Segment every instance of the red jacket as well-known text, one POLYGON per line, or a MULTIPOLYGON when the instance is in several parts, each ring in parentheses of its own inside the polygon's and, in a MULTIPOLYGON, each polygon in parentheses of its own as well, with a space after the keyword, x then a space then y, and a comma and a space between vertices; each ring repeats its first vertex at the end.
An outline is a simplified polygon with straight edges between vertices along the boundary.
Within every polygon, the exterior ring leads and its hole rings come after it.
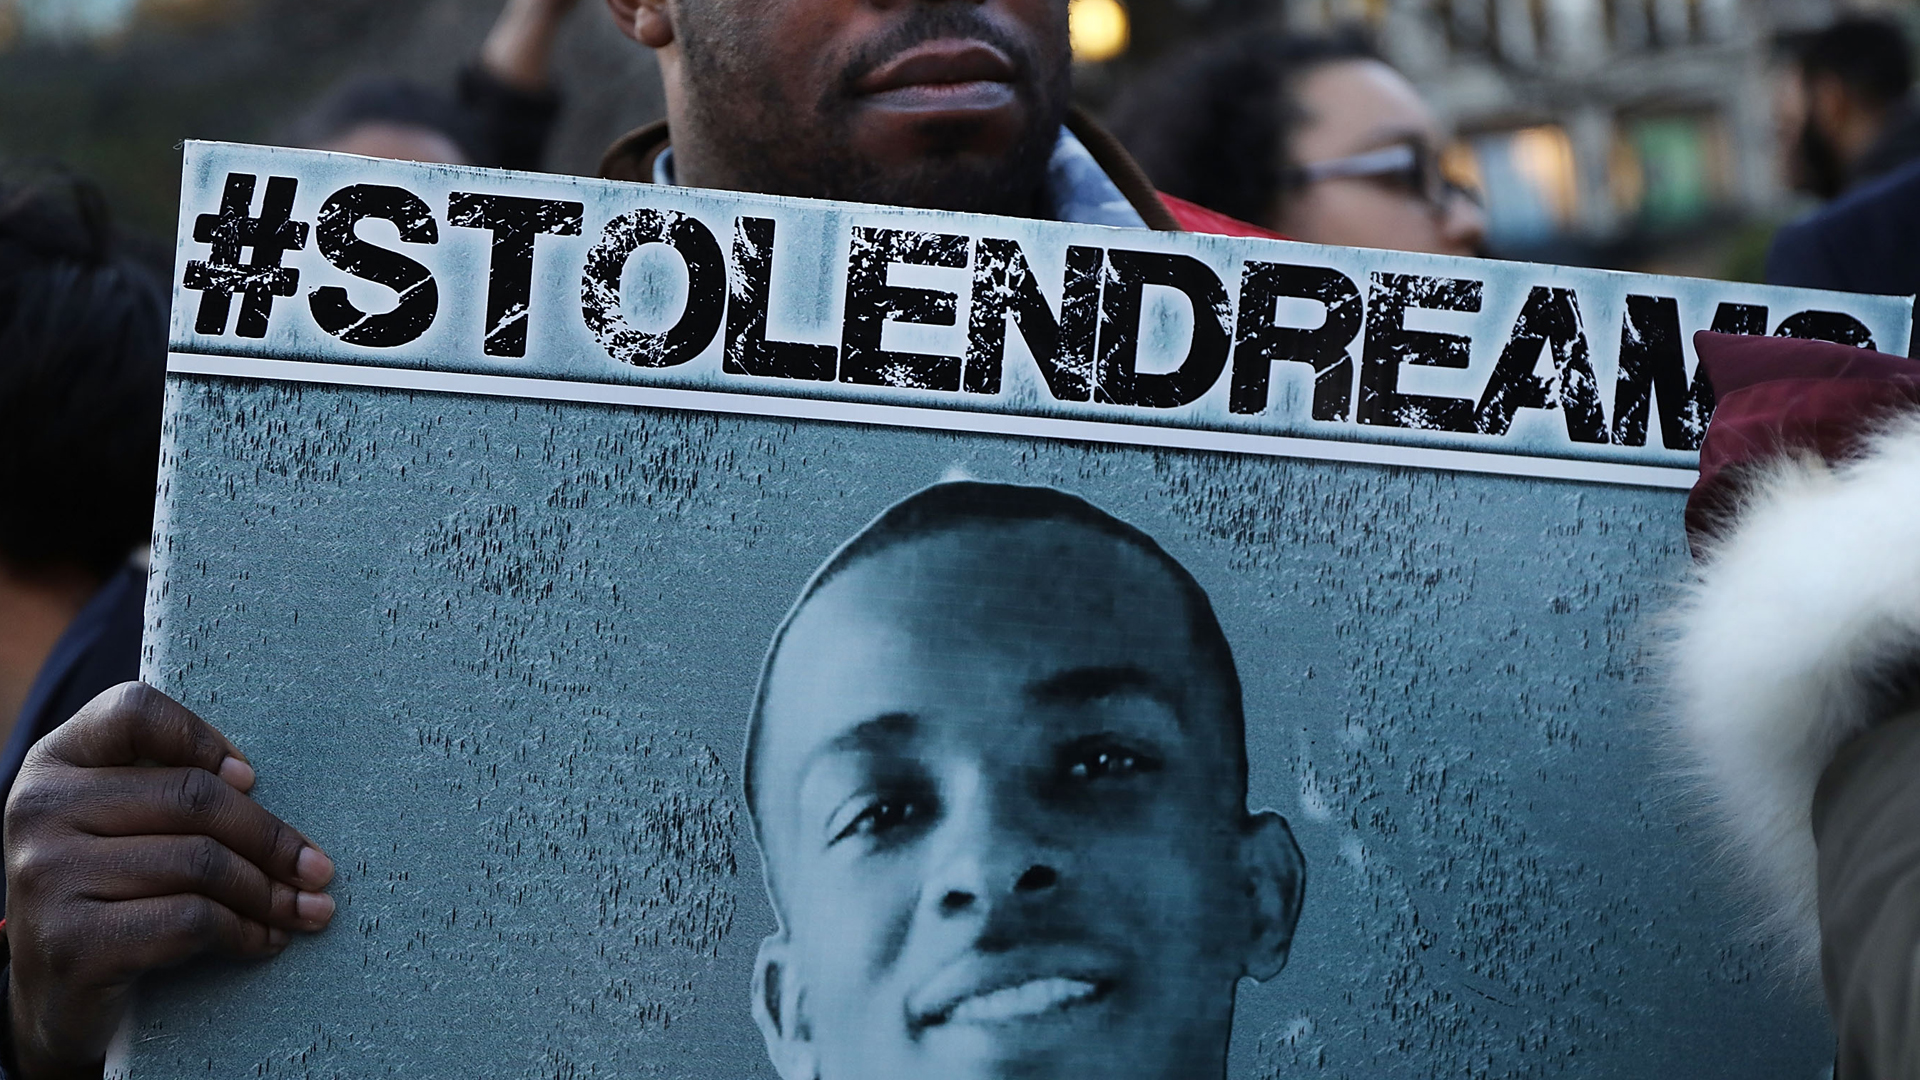
POLYGON ((1156 190, 1155 194, 1166 207, 1182 231, 1209 233, 1234 236, 1274 239, 1289 239, 1282 234, 1220 213, 1156 190))

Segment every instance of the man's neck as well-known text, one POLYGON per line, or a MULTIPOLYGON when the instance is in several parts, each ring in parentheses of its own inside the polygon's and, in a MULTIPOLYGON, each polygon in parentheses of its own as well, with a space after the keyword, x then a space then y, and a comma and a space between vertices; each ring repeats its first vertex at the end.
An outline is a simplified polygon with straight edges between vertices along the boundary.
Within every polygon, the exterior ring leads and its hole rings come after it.
POLYGON ((10 736, 38 673, 66 629, 102 584, 98 578, 77 569, 62 569, 24 575, 0 563, 0 745, 10 736))
MULTIPOLYGON (((665 179, 678 186, 779 195, 793 195, 791 191, 771 190, 772 185, 744 180, 724 170, 713 169, 695 153, 689 153, 687 146, 677 136, 666 159, 665 179)), ((960 212, 983 213, 1048 220, 1053 217, 1054 207, 1044 173, 1025 195, 1014 197, 1006 206, 972 207, 960 212)), ((875 199, 882 205, 905 205, 934 210, 952 209, 944 206, 928 206, 918 202, 899 202, 894 199, 875 199)), ((661 178, 656 169, 656 179, 661 178)))
MULTIPOLYGON (((1146 178, 1111 138, 1096 127, 1091 131, 1092 143, 1070 123, 1063 126, 1048 165, 1047 176, 1019 207, 1006 211, 1009 215, 1120 227, 1177 230, 1181 227, 1160 202, 1146 178), (1107 152, 1105 162, 1097 156, 1096 144, 1107 152)), ((696 143, 674 136, 669 146, 667 125, 657 125, 634 133, 612 149, 602 167, 611 178, 671 185, 701 186, 702 181, 690 177, 680 161, 696 143)))

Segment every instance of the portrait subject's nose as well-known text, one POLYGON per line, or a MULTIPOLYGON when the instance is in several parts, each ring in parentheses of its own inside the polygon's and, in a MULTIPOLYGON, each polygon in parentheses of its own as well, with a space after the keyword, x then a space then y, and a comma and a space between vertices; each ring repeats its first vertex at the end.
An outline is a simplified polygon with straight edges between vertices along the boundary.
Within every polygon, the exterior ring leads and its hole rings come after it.
POLYGON ((972 909, 988 907, 1000 897, 1044 892, 1055 887, 1059 879, 1058 871, 1052 866, 1036 863, 1019 872, 1009 888, 996 891, 991 872, 967 875, 974 879, 963 885, 955 884, 940 891, 938 895, 939 910, 942 915, 956 915, 972 909))
POLYGON ((1034 816, 1030 809, 1002 804, 984 789, 976 788, 976 797, 961 800, 962 806, 952 806, 937 860, 922 898, 943 918, 969 914, 984 916, 1001 903, 1042 894, 1059 887, 1061 876, 1060 857, 1029 828, 1034 816))

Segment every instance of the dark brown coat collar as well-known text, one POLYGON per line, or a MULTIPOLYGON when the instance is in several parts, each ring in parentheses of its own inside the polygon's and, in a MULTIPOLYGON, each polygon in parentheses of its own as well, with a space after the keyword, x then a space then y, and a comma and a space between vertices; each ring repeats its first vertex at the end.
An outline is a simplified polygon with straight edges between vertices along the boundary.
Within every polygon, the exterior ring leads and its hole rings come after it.
MULTIPOLYGON (((1070 109, 1065 127, 1077 137, 1150 228, 1161 231, 1183 231, 1139 166, 1119 142, 1079 108, 1070 109)), ((620 138, 604 155, 600 167, 600 175, 607 179, 634 182, 653 182, 654 162, 670 142, 667 123, 663 120, 639 128, 620 138)))

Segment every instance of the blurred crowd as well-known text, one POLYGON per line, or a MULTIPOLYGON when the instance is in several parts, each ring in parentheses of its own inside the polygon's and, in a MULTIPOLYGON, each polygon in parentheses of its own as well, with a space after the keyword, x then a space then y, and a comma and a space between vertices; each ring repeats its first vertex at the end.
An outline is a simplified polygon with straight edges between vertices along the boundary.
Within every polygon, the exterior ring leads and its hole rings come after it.
MULTIPOLYGON (((133 239, 115 227, 95 185, 43 169, 44 176, 12 182, 0 197, 0 470, 8 516, 0 524, 0 735, 15 733, 13 748, 0 756, 0 786, 8 783, 30 744, 101 688, 134 676, 139 632, 138 575, 125 568, 149 532, 169 275, 162 242, 133 239)), ((1469 255, 1484 254, 1486 218, 1473 186, 1447 169, 1450 135, 1422 97, 1357 31, 1312 36, 1271 30, 1202 40, 1136 81, 1108 112, 1109 130, 1160 193, 1213 214, 1201 226, 1322 243, 1469 255)), ((448 87, 394 77, 353 79, 338 86, 284 128, 289 143, 348 154, 527 170, 539 170, 565 103, 550 70, 557 33, 578 0, 508 0, 478 53, 448 87)), ((1825 190, 1884 166, 1892 151, 1867 136, 1869 112, 1893 130, 1906 68, 1858 76, 1845 46, 1797 46, 1808 59, 1801 80, 1809 181, 1825 190)))
MULTIPOLYGON (((168 292, 164 244, 130 237, 114 227, 96 186, 42 169, 43 176, 13 181, 0 198, 0 475, 9 511, 0 528, 0 733, 13 732, 14 747, 0 756, 0 784, 9 783, 29 743, 69 716, 88 696, 136 672, 140 598, 127 562, 148 534, 168 292)), ((1137 80, 1108 112, 1111 133, 1161 193, 1216 215, 1198 220, 1251 235, 1277 235, 1313 242, 1467 255, 1484 254, 1486 219, 1473 186, 1447 169, 1450 135, 1421 96, 1359 32, 1301 36, 1275 30, 1204 40, 1137 80)), ((565 106, 550 69, 557 34, 578 0, 508 0, 479 51, 449 87, 392 77, 354 79, 337 87, 285 128, 289 143, 349 154, 527 170, 541 169, 551 133, 565 106)), ((1823 155, 1807 175, 1832 186, 1855 154, 1879 164, 1889 151, 1863 148, 1863 94, 1894 124, 1888 74, 1876 72, 1863 83, 1828 50, 1805 50, 1829 66, 1806 69, 1806 127, 1823 155)))
POLYGON ((1829 203, 1823 209, 1779 230, 1768 256, 1765 275, 1771 283, 1899 295, 1920 293, 1920 107, 1915 104, 1911 45, 1899 24, 1887 18, 1861 16, 1841 19, 1823 30, 1787 36, 1780 43, 1784 60, 1776 109, 1787 175, 1794 188, 1829 203))
MULTIPOLYGON (((1205 40, 1134 81, 1111 110, 1107 125, 1159 191, 1283 236, 1310 242, 1469 255, 1483 254, 1486 222, 1477 191, 1444 168, 1451 136, 1411 83, 1386 63, 1361 31, 1309 36, 1269 30, 1205 40)), ((320 149, 433 162, 536 170, 562 105, 547 72, 556 26, 578 0, 511 0, 475 61, 464 68, 452 92, 399 78, 356 80, 340 87, 293 127, 297 143, 320 149)))
MULTIPOLYGON (((118 231, 96 186, 45 167, 0 186, 0 574, 0 790, 12 785, 32 745, 98 693, 137 674, 145 545, 150 534, 169 297, 166 245, 118 231)), ((959 202, 947 208, 1011 212, 1456 255, 1486 255, 1488 210, 1436 110, 1360 31, 1304 34, 1274 29, 1236 32, 1184 48, 1127 85, 1099 120, 1077 112, 1035 146, 1019 131, 990 146, 968 198, 1001 192, 998 161, 1032 153, 1055 164, 1091 161, 1078 190, 1014 191, 999 202, 959 202), (1117 219, 1072 217, 1077 206, 1113 204, 1124 197, 1117 219)), ((1914 102, 1911 45, 1897 20, 1857 14, 1778 40, 1777 115, 1784 180, 1819 206, 1779 232, 1766 263, 1770 281, 1866 292, 1920 293, 1920 107, 1914 102)), ((508 0, 491 33, 451 86, 391 78, 355 80, 338 87, 287 128, 290 143, 350 154, 528 170, 541 169, 553 127, 568 106, 550 71, 556 35, 578 0, 508 0)), ((675 125, 637 131, 609 153, 609 173, 641 180, 748 186, 783 194, 834 194, 940 205, 940 188, 848 187, 864 154, 879 161, 922 153, 907 136, 874 148, 826 129, 784 131, 746 101, 678 103, 671 85, 697 85, 705 64, 725 64, 676 39, 657 0, 616 0, 610 5, 630 38, 661 53, 675 125), (823 178, 779 156, 783 132, 814 157, 846 166, 823 178), (762 147, 762 168, 729 167, 728 147, 762 147)), ((21 1076, 46 1075, 27 1050, 8 1050, 0 1065, 21 1076)), ((945 58, 957 68, 996 62, 989 56, 945 58)))

